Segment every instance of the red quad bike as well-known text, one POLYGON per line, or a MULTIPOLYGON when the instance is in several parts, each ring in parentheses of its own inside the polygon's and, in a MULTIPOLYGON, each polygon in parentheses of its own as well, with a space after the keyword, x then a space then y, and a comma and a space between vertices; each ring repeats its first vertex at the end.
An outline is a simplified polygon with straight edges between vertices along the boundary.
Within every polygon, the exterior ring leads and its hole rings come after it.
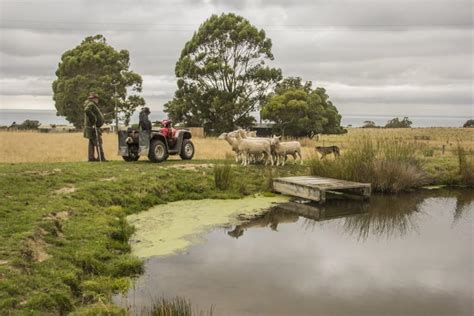
POLYGON ((181 159, 186 160, 190 160, 193 158, 195 151, 194 145, 191 141, 192 136, 190 131, 184 129, 180 130, 172 129, 172 136, 168 136, 168 130, 163 128, 149 132, 128 128, 128 130, 118 131, 119 150, 118 154, 127 162, 136 161, 142 156, 147 155, 150 161, 159 163, 166 160, 171 155, 180 155, 181 159))

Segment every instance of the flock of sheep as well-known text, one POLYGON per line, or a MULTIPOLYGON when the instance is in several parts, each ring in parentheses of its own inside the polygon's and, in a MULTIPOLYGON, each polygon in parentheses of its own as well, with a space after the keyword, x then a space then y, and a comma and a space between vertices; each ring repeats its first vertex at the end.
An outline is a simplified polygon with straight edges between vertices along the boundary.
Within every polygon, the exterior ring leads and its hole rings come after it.
POLYGON ((280 137, 274 136, 271 138, 256 137, 256 132, 250 132, 240 129, 228 133, 222 133, 219 138, 228 142, 235 154, 236 163, 237 162, 241 161, 243 166, 247 166, 251 163, 259 162, 263 160, 266 164, 271 163, 271 165, 280 165, 284 166, 288 155, 292 155, 294 160, 296 160, 298 156, 302 164, 301 145, 298 141, 282 142, 280 141, 280 137))

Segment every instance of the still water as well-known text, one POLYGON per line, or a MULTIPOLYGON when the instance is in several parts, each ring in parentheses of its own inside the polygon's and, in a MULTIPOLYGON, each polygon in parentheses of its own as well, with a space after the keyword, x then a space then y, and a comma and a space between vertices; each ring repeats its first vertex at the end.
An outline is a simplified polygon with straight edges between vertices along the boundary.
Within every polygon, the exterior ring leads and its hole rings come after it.
POLYGON ((216 228, 207 235, 202 243, 192 246, 183 254, 149 258, 145 265, 145 273, 137 281, 134 288, 124 297, 115 299, 118 304, 131 306, 132 310, 140 311, 160 297, 184 297, 204 311, 214 305, 214 315, 473 315, 473 210, 474 190, 455 191, 426 191, 421 193, 392 196, 373 196, 370 203, 339 201, 331 202, 322 207, 297 204, 292 202, 275 205, 262 215, 236 226, 216 228))

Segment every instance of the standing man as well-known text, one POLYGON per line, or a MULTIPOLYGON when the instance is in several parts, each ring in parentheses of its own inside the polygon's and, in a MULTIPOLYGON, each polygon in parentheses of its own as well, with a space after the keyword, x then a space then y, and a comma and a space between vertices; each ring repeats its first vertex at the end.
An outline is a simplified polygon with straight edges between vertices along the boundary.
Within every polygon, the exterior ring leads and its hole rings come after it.
POLYGON ((104 118, 101 112, 98 107, 99 97, 95 92, 90 92, 89 96, 84 104, 84 137, 89 139, 88 152, 88 161, 106 161, 102 145, 102 138, 101 136, 102 132, 100 128, 104 123, 104 118), (93 151, 97 151, 98 158, 96 158, 93 151))
POLYGON ((139 116, 139 128, 142 132, 143 131, 151 132, 152 128, 152 124, 149 118, 150 110, 148 107, 145 107, 140 111, 139 116))

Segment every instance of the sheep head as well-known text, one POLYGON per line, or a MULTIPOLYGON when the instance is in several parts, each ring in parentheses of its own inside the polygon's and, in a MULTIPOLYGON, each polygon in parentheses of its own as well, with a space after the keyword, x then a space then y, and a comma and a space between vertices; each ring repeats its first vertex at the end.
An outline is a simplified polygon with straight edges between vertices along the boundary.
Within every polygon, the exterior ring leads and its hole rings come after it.
POLYGON ((271 140, 271 145, 276 145, 280 143, 281 136, 273 136, 273 138, 271 140))

